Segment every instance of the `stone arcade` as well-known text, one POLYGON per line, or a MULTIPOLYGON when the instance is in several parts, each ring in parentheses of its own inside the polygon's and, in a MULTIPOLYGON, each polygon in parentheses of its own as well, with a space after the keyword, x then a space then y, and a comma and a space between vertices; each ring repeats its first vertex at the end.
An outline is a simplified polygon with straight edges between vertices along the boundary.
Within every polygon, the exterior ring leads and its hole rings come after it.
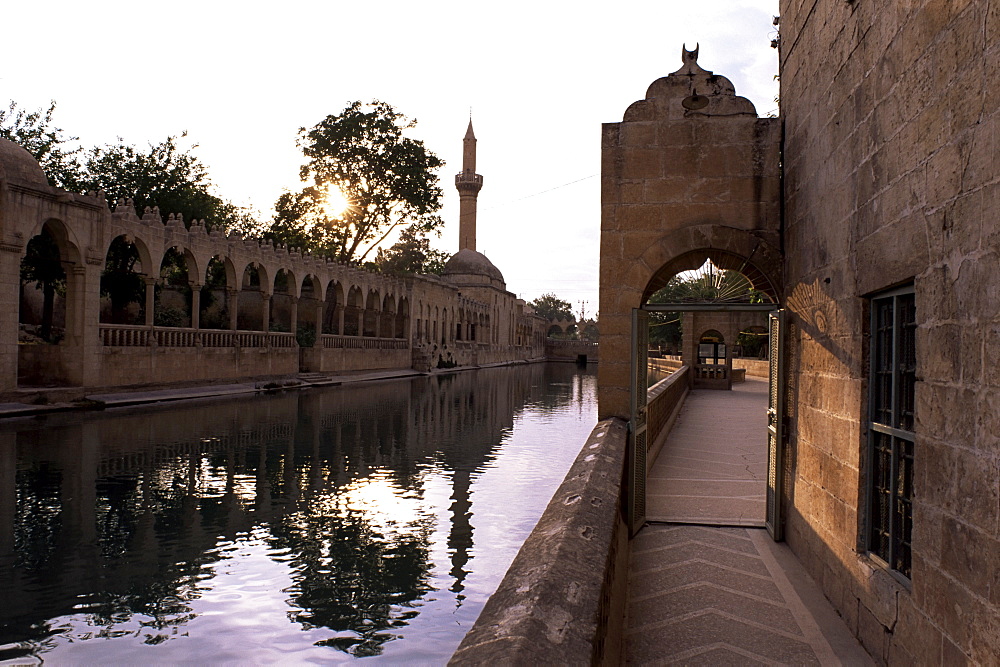
POLYGON ((462 200, 462 245, 441 276, 397 277, 370 272, 291 249, 206 229, 201 223, 170 216, 165 225, 158 210, 148 210, 140 217, 128 201, 120 201, 111 211, 102 193, 74 194, 50 187, 37 162, 18 145, 0 138, 0 392, 33 386, 105 387, 290 375, 294 373, 486 365, 538 359, 544 356, 545 321, 507 290, 501 272, 475 248, 475 201, 484 179, 475 172, 475 139, 470 122, 466 136, 463 171, 455 178, 462 200), (42 234, 53 241, 66 276, 64 294, 56 295, 55 322, 64 332, 59 344, 18 344, 20 324, 33 324, 32 284, 22 284, 20 266, 29 242, 42 234), (112 322, 99 285, 112 243, 120 244, 138 256, 134 270, 146 285, 144 302, 130 304, 129 323, 112 322), (187 272, 182 284, 168 284, 161 272, 167 253, 176 253, 187 272), (304 326, 316 333, 313 346, 300 347, 296 334, 304 326), (225 275, 224 289, 203 288, 211 271, 225 275), (177 316, 171 326, 161 326, 156 315, 170 309, 177 316))

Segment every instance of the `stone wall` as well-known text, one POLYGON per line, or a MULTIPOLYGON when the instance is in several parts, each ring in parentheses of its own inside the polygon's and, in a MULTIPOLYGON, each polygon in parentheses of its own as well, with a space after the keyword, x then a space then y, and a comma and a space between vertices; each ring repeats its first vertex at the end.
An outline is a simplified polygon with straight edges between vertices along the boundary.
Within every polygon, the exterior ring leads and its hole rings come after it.
POLYGON ((732 362, 734 369, 744 369, 747 376, 765 378, 769 378, 769 360, 765 360, 738 358, 734 358, 732 362))
POLYGON ((790 413, 793 497, 787 516, 787 540, 865 646, 879 661, 900 664, 995 664, 1000 651, 1000 419, 1000 228, 1000 151, 1000 4, 986 0, 905 0, 900 2, 781 0, 781 106, 784 125, 786 296, 790 315, 790 413), (917 370, 911 579, 902 581, 865 553, 863 540, 866 455, 869 298, 875 292, 913 282, 917 317, 917 370))

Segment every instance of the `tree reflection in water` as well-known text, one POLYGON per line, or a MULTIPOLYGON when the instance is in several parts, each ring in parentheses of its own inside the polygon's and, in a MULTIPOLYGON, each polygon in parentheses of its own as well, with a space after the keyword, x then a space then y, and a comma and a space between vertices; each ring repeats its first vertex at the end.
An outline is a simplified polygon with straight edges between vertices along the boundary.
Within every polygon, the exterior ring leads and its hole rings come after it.
MULTIPOLYGON (((176 638, 217 633, 228 637, 239 611, 205 612, 212 590, 254 544, 283 569, 284 615, 311 647, 331 647, 354 657, 379 655, 392 639, 413 641, 405 631, 446 589, 454 611, 464 604, 468 576, 475 572, 473 494, 481 474, 493 467, 525 405, 541 423, 558 411, 584 410, 584 435, 593 423, 593 377, 570 366, 532 365, 246 399, 117 412, 67 415, 0 425, 0 585, 9 598, 0 608, 0 661, 72 655, 91 638, 117 639, 102 645, 100 659, 116 662, 116 646, 157 646, 152 660, 168 660, 178 655, 159 653, 176 638), (435 563, 435 548, 448 559, 435 563)), ((574 432, 558 464, 549 445, 538 467, 553 469, 534 515, 539 514, 584 439, 574 432)), ((457 620, 453 645, 441 656, 444 661, 465 630, 457 620)), ((249 626, 241 632, 272 631, 249 626)))

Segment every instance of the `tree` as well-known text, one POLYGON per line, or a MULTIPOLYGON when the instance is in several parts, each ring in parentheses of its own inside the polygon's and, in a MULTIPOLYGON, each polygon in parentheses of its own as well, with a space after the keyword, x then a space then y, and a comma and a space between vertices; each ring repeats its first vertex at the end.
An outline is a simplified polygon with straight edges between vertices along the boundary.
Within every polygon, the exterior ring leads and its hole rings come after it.
POLYGON ((185 221, 204 220, 208 228, 220 227, 226 229, 239 218, 240 209, 211 193, 212 184, 209 178, 207 168, 193 153, 196 143, 185 149, 179 146, 179 140, 187 137, 183 132, 180 136, 169 136, 161 143, 148 145, 146 150, 127 144, 120 138, 116 144, 92 148, 85 153, 83 183, 88 190, 104 190, 110 202, 132 197, 136 211, 142 212, 147 207, 158 206, 163 218, 172 213, 181 214, 185 221))
POLYGON ((260 228, 251 211, 213 195, 207 167, 193 154, 197 144, 182 148, 179 140, 188 137, 186 132, 178 136, 169 136, 159 144, 150 143, 147 149, 140 149, 119 139, 116 144, 85 149, 75 145, 79 137, 65 135, 63 130, 52 125, 56 103, 52 102, 48 108, 27 112, 11 101, 8 110, 0 110, 0 135, 22 146, 39 162, 51 185, 75 192, 103 190, 111 202, 131 197, 140 214, 146 206, 158 206, 164 221, 171 212, 181 214, 185 221, 203 220, 209 228, 220 226, 228 231, 235 228, 245 232, 260 228))
POLYGON ((300 168, 300 178, 309 184, 298 193, 283 193, 275 205, 276 213, 268 237, 285 244, 308 248, 342 261, 361 262, 398 227, 407 225, 424 234, 439 229, 443 222, 435 213, 440 209, 441 188, 435 170, 444 163, 420 141, 404 136, 404 131, 413 127, 415 122, 398 113, 387 103, 374 101, 366 106, 354 101, 339 114, 328 116, 311 129, 301 128, 298 144, 308 161, 300 168), (330 198, 339 194, 350 204, 343 211, 331 210, 330 198))
MULTIPOLYGON (((251 235, 262 228, 250 210, 235 205, 213 194, 207 167, 193 154, 198 144, 182 147, 179 140, 188 135, 169 136, 159 144, 150 143, 146 150, 127 144, 120 138, 116 144, 85 149, 73 145, 79 138, 65 135, 61 129, 53 126, 54 102, 46 109, 27 112, 12 101, 7 111, 0 111, 0 135, 22 146, 38 160, 50 183, 55 186, 77 192, 103 190, 111 202, 129 198, 140 213, 148 206, 158 206, 164 221, 170 213, 179 213, 188 224, 195 219, 203 220, 208 228, 219 227, 251 235)), ((139 256, 128 243, 113 243, 110 249, 101 282, 102 295, 110 297, 115 319, 120 319, 128 302, 143 302, 145 287, 132 271, 139 256)), ((48 262, 35 246, 29 246, 21 271, 22 280, 35 283, 44 290, 47 310, 51 295, 63 285, 54 272, 44 268, 48 262)))
POLYGON ((375 263, 380 271, 397 275, 420 274, 441 274, 450 254, 430 247, 430 242, 426 235, 422 233, 420 229, 411 225, 403 229, 400 235, 399 241, 388 249, 378 248, 375 263))
POLYGON ((554 293, 546 293, 532 301, 528 304, 535 310, 536 314, 548 320, 567 320, 575 322, 576 318, 572 312, 572 308, 570 303, 558 298, 554 293))
POLYGON ((50 184, 65 189, 76 191, 81 191, 82 166, 78 160, 83 148, 73 145, 79 138, 65 135, 62 129, 53 126, 52 119, 57 104, 52 100, 48 109, 40 109, 30 112, 18 108, 16 102, 11 101, 7 110, 0 110, 0 136, 16 143, 23 147, 38 161, 50 184))

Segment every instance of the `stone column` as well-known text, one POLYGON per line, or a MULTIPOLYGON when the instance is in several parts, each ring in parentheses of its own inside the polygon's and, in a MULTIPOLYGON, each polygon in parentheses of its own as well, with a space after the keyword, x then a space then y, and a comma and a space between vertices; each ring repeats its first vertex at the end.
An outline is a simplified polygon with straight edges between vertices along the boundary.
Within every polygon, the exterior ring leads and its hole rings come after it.
POLYGON ((201 285, 193 283, 191 285, 192 294, 191 307, 191 329, 200 329, 200 299, 201 285))
POLYGON ((315 328, 316 340, 319 341, 323 333, 323 328, 325 309, 325 303, 321 301, 316 305, 315 328))
POLYGON ((154 327, 155 292, 156 278, 149 276, 144 277, 145 287, 145 326, 150 327, 154 327))
POLYGON ((344 335, 344 310, 345 310, 343 305, 335 305, 335 314, 337 326, 336 331, 337 335, 344 335))
POLYGON ((380 337, 381 325, 382 315, 381 311, 372 311, 375 313, 374 320, 374 335, 376 338, 380 337))
POLYGON ((239 298, 240 290, 236 289, 229 289, 227 291, 229 306, 229 328, 234 331, 238 329, 238 316, 239 298))
POLYGON ((297 330, 298 306, 298 297, 290 297, 290 323, 289 327, 292 334, 296 334, 297 330))
POLYGON ((270 308, 270 295, 262 292, 262 326, 261 330, 265 332, 269 332, 270 308))

